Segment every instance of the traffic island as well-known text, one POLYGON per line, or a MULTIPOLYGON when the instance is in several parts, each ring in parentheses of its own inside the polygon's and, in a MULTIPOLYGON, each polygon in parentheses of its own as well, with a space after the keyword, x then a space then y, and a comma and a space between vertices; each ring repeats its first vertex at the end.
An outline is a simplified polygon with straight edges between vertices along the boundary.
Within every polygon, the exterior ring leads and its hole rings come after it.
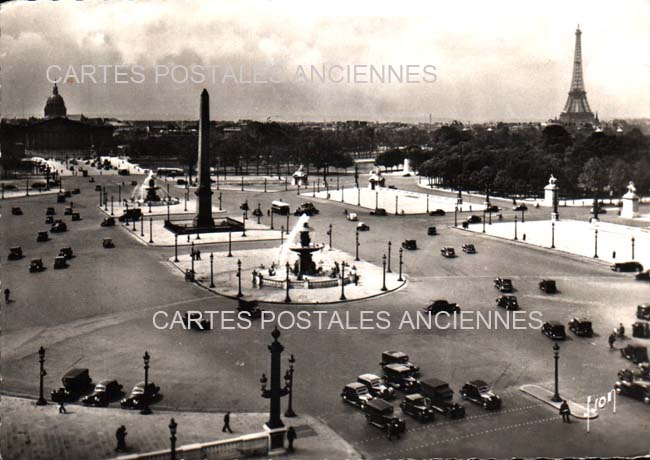
POLYGON ((572 417, 585 420, 589 418, 592 420, 598 417, 597 409, 591 409, 589 416, 586 406, 564 397, 563 399, 557 402, 552 400, 554 393, 553 391, 544 387, 534 384, 527 384, 520 387, 521 391, 541 401, 559 411, 563 400, 566 400, 569 406, 572 417))

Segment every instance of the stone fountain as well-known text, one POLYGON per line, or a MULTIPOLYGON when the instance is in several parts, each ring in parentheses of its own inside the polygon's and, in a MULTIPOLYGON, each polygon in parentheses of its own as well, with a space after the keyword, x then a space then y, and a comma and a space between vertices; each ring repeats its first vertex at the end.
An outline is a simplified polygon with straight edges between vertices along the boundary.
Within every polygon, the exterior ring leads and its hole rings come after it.
POLYGON ((311 230, 306 220, 298 231, 299 233, 299 244, 289 246, 289 250, 298 254, 299 258, 299 264, 297 278, 302 281, 304 275, 312 276, 317 274, 316 265, 312 259, 312 253, 322 250, 325 244, 315 243, 311 243, 311 238, 309 234, 311 230))

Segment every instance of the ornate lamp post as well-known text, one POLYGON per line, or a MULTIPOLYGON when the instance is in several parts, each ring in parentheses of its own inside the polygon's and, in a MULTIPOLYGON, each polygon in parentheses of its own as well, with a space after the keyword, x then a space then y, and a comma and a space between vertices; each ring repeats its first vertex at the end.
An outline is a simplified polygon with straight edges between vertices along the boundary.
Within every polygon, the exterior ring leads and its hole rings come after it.
POLYGON ((176 451, 176 442, 177 424, 174 419, 175 418, 172 418, 169 425, 168 425, 170 432, 171 453, 170 458, 172 460, 177 460, 176 451))
POLYGON ((398 281, 402 282, 403 280, 402 274, 403 258, 403 248, 400 247, 399 252, 399 274, 398 281))
POLYGON ((457 227, 457 220, 458 206, 456 205, 454 209, 454 227, 457 227))
POLYGON ((522 203, 521 214, 521 223, 525 223, 525 208, 522 206, 524 206, 522 203))
POLYGON ((191 271, 193 275, 194 273, 194 265, 195 257, 194 242, 191 242, 191 249, 190 253, 191 259, 191 271))
POLYGON ((598 229, 596 229, 598 228, 594 229, 594 249, 595 249, 593 258, 598 258, 598 229))
POLYGON ((345 283, 344 282, 345 278, 344 277, 344 273, 346 264, 347 263, 343 262, 341 264, 341 292, 340 299, 338 299, 342 301, 346 300, 345 294, 344 291, 344 287, 345 283))
POLYGON ((144 217, 142 214, 140 217, 141 228, 141 232, 140 236, 143 237, 144 237, 144 217))
POLYGON ((553 220, 551 223, 551 248, 554 249, 555 247, 555 223, 553 220))
POLYGON ((296 413, 294 412, 292 407, 293 393, 293 383, 294 369, 294 365, 296 361, 293 354, 292 354, 288 360, 289 364, 289 368, 285 375, 285 382, 288 389, 289 398, 288 403, 288 407, 285 413, 285 417, 296 417, 296 413))
POLYGON ((329 224, 329 228, 327 232, 327 234, 329 238, 329 244, 330 250, 332 247, 332 224, 329 224))
POLYGON ((152 221, 153 221, 151 217, 150 216, 149 223, 150 236, 149 243, 152 244, 153 244, 152 231, 152 221))
POLYGON ((148 374, 149 368, 150 356, 146 350, 143 356, 145 377, 144 378, 144 383, 145 383, 143 396, 142 397, 143 408, 139 413, 143 415, 148 415, 152 413, 152 412, 149 406, 148 374))
POLYGON ((286 228, 286 233, 288 236, 289 232, 289 225, 290 217, 289 213, 287 213, 286 218, 286 225, 285 230, 286 228))
POLYGON ((260 224, 261 222, 261 216, 262 214, 261 209, 261 205, 262 204, 258 203, 257 212, 257 224, 260 224))
POLYGON ((486 209, 483 209, 482 229, 482 233, 484 233, 487 231, 485 230, 486 224, 486 209))
POLYGON ((377 189, 376 191, 375 208, 375 210, 378 209, 378 198, 379 192, 377 189))
POLYGON ((41 405, 47 405, 47 402, 44 396, 43 392, 44 378, 47 374, 44 368, 44 363, 45 349, 41 346, 38 351, 39 357, 40 370, 39 377, 39 397, 35 405, 43 406, 41 405))
POLYGON ((215 287, 214 280, 214 276, 213 269, 214 257, 212 252, 210 255, 210 288, 214 288, 215 287))
POLYGON ((270 215, 271 223, 270 227, 272 231, 274 228, 274 215, 273 208, 270 209, 270 215))
POLYGON ((357 183, 357 206, 360 206, 360 189, 357 183))
POLYGON ((286 274, 286 278, 285 282, 286 286, 285 287, 286 291, 285 298, 285 303, 290 303, 291 299, 289 294, 290 286, 290 280, 289 276, 290 266, 288 262, 286 262, 285 266, 286 274))
POLYGON ((398 195, 396 195, 395 198, 395 215, 398 215, 399 214, 398 209, 398 195))
POLYGON ((113 195, 111 195, 111 201, 110 199, 111 208, 110 206, 111 210, 110 215, 113 216, 114 216, 114 200, 113 195))
POLYGON ((281 241, 281 245, 283 245, 284 233, 284 226, 281 226, 280 233, 281 241))
POLYGON ((517 231, 517 220, 518 220, 516 215, 514 215, 514 240, 518 240, 517 231))
POLYGON ((174 234, 174 256, 175 254, 174 262, 179 262, 178 255, 178 235, 176 234, 174 234))
POLYGON ((239 298, 243 296, 243 294, 241 288, 241 264, 242 266, 241 260, 238 259, 237 263, 237 267, 238 289, 237 297, 239 298))
POLYGON ((268 348, 271 354, 271 369, 270 388, 267 389, 268 380, 265 374, 260 378, 262 397, 270 400, 269 420, 265 425, 265 429, 269 432, 270 442, 270 450, 282 449, 284 446, 284 439, 285 433, 284 424, 281 419, 281 398, 288 394, 288 387, 281 387, 281 355, 284 350, 284 347, 278 340, 280 333, 276 327, 272 332, 272 336, 274 340, 268 348))
POLYGON ((167 219, 169 222, 170 218, 170 203, 171 202, 167 201, 167 219))
POLYGON ((184 203, 184 211, 187 211, 187 206, 189 193, 189 189, 186 188, 184 203))
POLYGON ((553 358, 554 358, 555 371, 554 380, 554 393, 551 399, 554 402, 561 402, 562 399, 559 393, 559 388, 558 381, 559 383, 558 370, 559 352, 560 348, 558 344, 554 342, 553 350, 554 354, 553 358))
POLYGON ((228 234, 229 235, 228 244, 228 253, 227 257, 233 257, 232 254, 231 250, 232 246, 232 233, 230 230, 228 234))
POLYGON ((218 198, 219 202, 219 210, 222 210, 222 193, 221 191, 218 198))
POLYGON ((392 273, 391 266, 391 255, 392 243, 389 239, 388 244, 388 248, 387 267, 387 273, 392 273))
POLYGON ((245 210, 243 215, 242 222, 242 237, 246 237, 245 227, 246 223, 246 212, 245 210))
POLYGON ((386 255, 385 253, 382 257, 383 275, 383 282, 382 286, 381 291, 387 291, 386 282, 386 255))
POLYGON ((631 239, 631 257, 633 261, 635 258, 635 239, 633 236, 631 239))
POLYGON ((118 184, 118 202, 122 202, 121 196, 121 192, 122 186, 121 184, 118 184))
POLYGON ((152 211, 152 205, 150 200, 148 203, 148 213, 150 213, 151 215, 152 211))
POLYGON ((360 261, 359 256, 359 245, 360 247, 359 238, 359 232, 358 227, 355 232, 355 246, 356 248, 355 261, 360 261))

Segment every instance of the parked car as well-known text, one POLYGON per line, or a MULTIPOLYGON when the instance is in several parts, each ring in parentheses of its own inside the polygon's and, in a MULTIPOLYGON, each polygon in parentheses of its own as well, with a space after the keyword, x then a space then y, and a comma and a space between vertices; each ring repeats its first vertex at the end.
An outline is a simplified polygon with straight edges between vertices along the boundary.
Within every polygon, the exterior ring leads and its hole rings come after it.
POLYGON ((640 319, 645 320, 650 320, 650 304, 646 303, 637 306, 636 318, 640 319))
POLYGON ((364 410, 367 421, 370 424, 387 431, 392 429, 394 434, 403 433, 406 429, 406 424, 404 420, 393 415, 394 409, 392 405, 384 400, 380 399, 372 399, 366 403, 364 410))
POLYGON ((370 400, 374 399, 370 393, 368 389, 364 384, 357 382, 353 382, 346 385, 343 389, 340 395, 343 401, 352 405, 363 409, 370 400))
POLYGON ((55 208, 51 207, 48 207, 46 210, 46 216, 56 215, 56 213, 55 208))
POLYGON ((517 297, 513 295, 508 294, 501 296, 496 299, 496 305, 507 310, 513 310, 511 311, 519 310, 519 306, 517 297))
POLYGON ((238 312, 245 312, 247 317, 250 319, 257 319, 261 317, 263 310, 258 307, 258 301, 254 300, 250 301, 246 300, 240 298, 238 302, 238 312))
POLYGON ((79 188, 75 188, 72 190, 72 194, 80 194, 80 190, 79 188))
POLYGON ((527 211, 528 209, 528 208, 525 204, 521 204, 519 205, 513 206, 513 211, 527 211))
POLYGON ((72 248, 70 247, 62 247, 59 252, 59 256, 62 256, 66 258, 66 259, 70 259, 73 257, 74 257, 72 248))
POLYGON ((104 248, 114 248, 115 246, 113 242, 112 238, 104 238, 102 242, 103 249, 104 248))
POLYGON ((389 364, 383 367, 384 379, 386 384, 397 390, 403 391, 407 393, 415 392, 419 389, 420 383, 413 375, 413 371, 408 367, 402 364, 389 364))
POLYGON ((441 250, 441 255, 447 258, 452 258, 456 257, 454 248, 452 247, 443 247, 441 250))
POLYGON ((404 240, 402 243, 402 248, 409 250, 415 250, 417 249, 417 245, 416 240, 404 240))
POLYGON ((52 225, 50 229, 51 234, 52 233, 61 233, 67 231, 67 225, 65 222, 59 221, 55 221, 52 225))
POLYGON ((160 398, 160 387, 153 382, 148 382, 145 394, 145 382, 138 382, 133 388, 129 396, 121 400, 120 403, 121 407, 127 409, 140 409, 144 407, 144 399, 147 398, 149 403, 154 402, 160 398))
POLYGON ((457 303, 453 303, 443 299, 434 300, 434 301, 428 305, 424 307, 424 311, 425 311, 431 314, 437 314, 443 312, 447 313, 452 314, 460 312, 460 308, 457 303))
POLYGON ((430 211, 429 214, 431 216, 445 216, 446 214, 446 212, 442 209, 435 209, 437 210, 430 211))
POLYGON ((506 293, 510 293, 514 291, 513 285, 511 279, 510 279, 498 277, 494 279, 494 286, 501 292, 506 293))
POLYGON ((477 252, 475 247, 474 244, 468 243, 470 244, 463 244, 462 249, 462 251, 468 254, 474 254, 477 252))
POLYGON ((20 246, 15 246, 17 247, 12 247, 10 248, 10 252, 8 256, 8 260, 18 260, 24 257, 22 249, 20 246))
POLYGON ((19 207, 12 207, 11 211, 12 215, 23 215, 23 212, 21 208, 19 207))
POLYGON ((501 209, 497 206, 495 205, 491 205, 486 207, 486 212, 490 213, 499 212, 500 210, 501 209))
POLYGON ((628 380, 620 380, 615 383, 615 391, 619 394, 641 400, 646 404, 650 404, 650 381, 642 380, 626 381, 628 380))
POLYGON ((110 227, 115 225, 115 218, 113 217, 108 217, 104 218, 100 225, 103 227, 110 227))
POLYGON ((548 279, 544 279, 539 282, 539 289, 544 292, 550 294, 557 293, 557 288, 556 283, 554 280, 548 279))
POLYGON ((619 380, 623 380, 632 381, 640 379, 650 381, 650 364, 643 362, 638 364, 638 367, 633 369, 623 369, 618 372, 618 376, 619 380))
POLYGON ((373 397, 381 398, 387 400, 393 399, 395 396, 395 391, 392 387, 385 385, 384 381, 378 376, 374 374, 367 373, 359 376, 356 381, 366 386, 368 390, 373 397))
POLYGON ((422 395, 418 393, 414 393, 405 396, 400 405, 402 412, 415 418, 421 423, 435 420, 435 411, 431 407, 430 401, 422 395))
POLYGON ((139 208, 129 208, 131 209, 124 210, 123 214, 117 218, 121 222, 126 222, 139 221, 141 218, 143 214, 141 209, 139 208))
POLYGON ((410 363, 409 355, 400 351, 388 350, 382 353, 380 365, 382 368, 389 364, 401 364, 407 367, 412 371, 413 375, 417 377, 420 371, 420 368, 411 362, 410 363))
POLYGON ((48 215, 47 217, 46 215, 45 224, 46 224, 50 225, 54 223, 54 216, 50 215, 48 215))
POLYGON ((432 236, 434 236, 438 234, 437 232, 437 228, 434 226, 429 226, 427 229, 427 235, 432 236))
POLYGON ((496 410, 501 408, 502 402, 501 398, 490 390, 489 386, 484 380, 473 380, 464 384, 459 393, 461 397, 483 407, 485 410, 496 410))
POLYGON ((482 218, 480 216, 476 215, 471 215, 463 222, 467 222, 465 223, 470 224, 480 223, 482 222, 482 218))
POLYGON ((94 390, 91 394, 84 397, 81 401, 84 405, 93 406, 104 407, 108 406, 110 402, 120 397, 122 393, 122 385, 113 379, 107 379, 101 381, 95 386, 94 390))
POLYGON ((644 346, 637 345, 631 344, 633 345, 628 345, 620 350, 621 354, 624 358, 629 360, 636 364, 649 362, 648 353, 648 349, 644 346))
POLYGON ((54 269, 64 269, 68 267, 67 260, 65 256, 56 256, 54 262, 54 269))
POLYGON ((203 317, 200 312, 186 312, 182 318, 185 329, 190 329, 200 331, 208 331, 212 329, 212 325, 209 319, 203 317))
POLYGON ((357 225, 357 230, 360 231, 367 231, 370 229, 368 225, 362 222, 359 222, 357 225))
POLYGON ((40 232, 38 232, 37 239, 36 241, 39 242, 45 242, 49 240, 49 237, 48 232, 44 231, 40 232))
POLYGON ((420 393, 431 401, 431 407, 438 412, 450 418, 461 418, 465 416, 465 408, 457 403, 453 403, 453 390, 450 388, 448 383, 436 378, 431 378, 421 382, 421 389, 420 393))
POLYGON ((369 215, 380 216, 387 216, 387 211, 383 208, 377 208, 375 209, 370 211, 369 215))
POLYGON ((72 215, 73 211, 73 207, 69 206, 71 207, 66 207, 64 210, 64 215, 72 215))
POLYGON ((358 219, 358 217, 356 213, 349 213, 346 215, 346 219, 350 221, 357 221, 358 219))
POLYGON ((566 340, 566 333, 565 328, 563 324, 557 321, 546 321, 541 328, 541 332, 548 337, 553 340, 566 340))
POLYGON ((635 279, 641 281, 650 281, 650 270, 645 270, 647 271, 643 271, 636 274, 635 279))
POLYGON ((87 368, 73 368, 67 372, 62 378, 62 382, 63 386, 58 389, 51 392, 51 398, 53 402, 72 402, 77 400, 82 395, 92 390, 92 380, 89 375, 89 372, 87 368))
POLYGON ((298 207, 294 213, 295 216, 298 216, 304 214, 311 216, 315 215, 319 213, 319 211, 313 204, 309 202, 305 202, 298 207))
POLYGON ((74 221, 80 221, 81 219, 81 217, 79 213, 74 213, 74 211, 71 215, 71 220, 74 221))
POLYGON ((570 331, 579 336, 586 337, 592 337, 593 335, 592 322, 586 318, 582 318, 574 317, 569 321, 568 326, 570 331))
POLYGON ((65 203, 66 199, 66 197, 64 193, 58 193, 57 196, 57 203, 65 203))
POLYGON ((625 262, 615 263, 611 265, 611 270, 618 272, 634 272, 639 273, 643 272, 644 267, 641 263, 633 261, 628 261, 630 262, 625 262))
POLYGON ((40 272, 45 270, 45 268, 43 262, 41 258, 37 258, 39 259, 32 259, 30 263, 29 271, 33 273, 36 272, 40 272))

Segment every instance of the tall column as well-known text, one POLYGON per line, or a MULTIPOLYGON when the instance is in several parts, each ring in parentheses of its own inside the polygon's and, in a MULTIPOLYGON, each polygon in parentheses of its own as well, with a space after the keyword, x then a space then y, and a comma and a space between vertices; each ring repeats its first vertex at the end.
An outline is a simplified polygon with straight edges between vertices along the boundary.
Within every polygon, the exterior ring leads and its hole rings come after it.
POLYGON ((199 141, 198 146, 198 187, 195 193, 198 199, 197 208, 197 213, 194 219, 194 225, 201 228, 214 226, 214 222, 212 216, 210 170, 209 132, 210 128, 209 103, 209 95, 206 89, 203 89, 200 99, 199 141))

